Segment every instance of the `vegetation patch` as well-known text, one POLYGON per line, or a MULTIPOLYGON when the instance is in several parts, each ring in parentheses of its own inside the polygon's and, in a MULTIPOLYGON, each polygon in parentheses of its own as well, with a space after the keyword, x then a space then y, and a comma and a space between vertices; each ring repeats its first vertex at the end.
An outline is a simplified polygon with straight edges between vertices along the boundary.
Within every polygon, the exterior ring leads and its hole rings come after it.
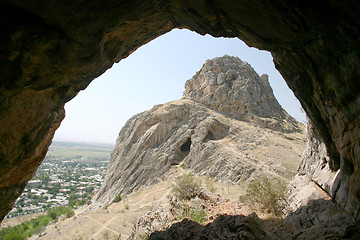
POLYGON ((22 224, 12 227, 8 227, 0 229, 0 239, 15 240, 19 240, 26 239, 30 237, 34 234, 39 234, 44 231, 47 225, 52 222, 56 222, 59 217, 63 216, 66 218, 72 217, 75 213, 71 207, 66 207, 62 206, 55 209, 50 210, 46 215, 40 216, 29 221, 21 223, 22 224))
POLYGON ((198 223, 201 224, 205 223, 207 220, 207 215, 203 208, 200 206, 189 206, 183 205, 181 211, 182 212, 179 218, 179 219, 188 218, 189 218, 198 223))
POLYGON ((285 182, 278 179, 271 181, 265 176, 261 178, 253 180, 249 183, 248 188, 245 195, 240 198, 243 201, 249 204, 255 208, 260 208, 258 209, 264 210, 277 216, 280 216, 284 207, 283 203, 285 198, 284 195, 286 184, 285 182))
POLYGON ((114 203, 120 202, 122 199, 121 194, 117 194, 114 199, 113 202, 114 203))
POLYGON ((182 200, 189 200, 194 197, 197 196, 200 186, 200 182, 190 173, 189 174, 185 174, 176 178, 175 182, 172 186, 172 189, 175 196, 182 200))

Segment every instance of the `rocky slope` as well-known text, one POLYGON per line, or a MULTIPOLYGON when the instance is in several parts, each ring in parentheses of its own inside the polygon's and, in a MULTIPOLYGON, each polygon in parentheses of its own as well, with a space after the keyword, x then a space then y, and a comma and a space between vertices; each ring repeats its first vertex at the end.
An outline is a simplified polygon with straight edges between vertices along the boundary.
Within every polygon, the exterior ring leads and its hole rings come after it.
POLYGON ((183 99, 156 106, 152 109, 134 116, 125 125, 120 132, 116 145, 110 160, 105 180, 100 190, 93 199, 92 207, 100 207, 111 202, 117 194, 126 194, 138 190, 142 187, 152 185, 161 181, 169 170, 171 166, 179 164, 184 167, 189 168, 194 172, 209 176, 219 181, 227 181, 235 183, 249 180, 262 174, 275 177, 290 178, 296 170, 304 144, 304 130, 303 124, 298 123, 283 110, 274 97, 266 76, 259 77, 250 65, 235 57, 226 56, 207 61, 199 72, 191 79, 187 81, 183 99))
MULTIPOLYGON (((175 219, 174 211, 179 211, 176 206, 181 202, 172 197, 172 185, 177 177, 189 173, 190 169, 183 169, 176 166, 172 166, 165 180, 155 185, 131 194, 124 196, 120 202, 109 204, 102 208, 92 211, 87 211, 83 208, 76 210, 76 214, 74 217, 65 219, 52 224, 39 236, 34 236, 30 239, 39 239, 50 240, 57 239, 61 240, 86 239, 118 239, 121 234, 121 239, 146 239, 144 235, 149 235, 151 231, 162 230, 173 223, 182 219, 182 217, 175 219)), ((207 213, 206 222, 212 221, 220 215, 250 215, 251 209, 244 204, 238 202, 240 195, 244 194, 244 186, 240 185, 234 185, 225 183, 213 182, 212 189, 213 193, 209 191, 204 191, 208 185, 208 180, 203 177, 199 176, 197 177, 201 182, 201 199, 197 198, 191 200, 191 204, 200 205, 206 207, 205 212, 207 213)), ((229 218, 230 222, 234 220, 238 223, 240 223, 254 217, 240 217, 229 218)), ((225 226, 215 224, 212 226, 225 226)), ((243 230, 247 231, 246 226, 243 230)), ((256 230, 256 224, 253 229, 256 230)))

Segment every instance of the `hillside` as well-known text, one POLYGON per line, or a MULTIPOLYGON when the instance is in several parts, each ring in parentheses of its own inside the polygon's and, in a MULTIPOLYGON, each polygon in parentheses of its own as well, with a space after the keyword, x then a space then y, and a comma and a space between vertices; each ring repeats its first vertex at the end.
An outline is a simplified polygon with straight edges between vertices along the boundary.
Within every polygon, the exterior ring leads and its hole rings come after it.
MULTIPOLYGON (((173 206, 170 201, 172 193, 172 185, 176 178, 184 174, 189 173, 189 169, 185 169, 176 166, 172 166, 167 175, 165 180, 148 188, 144 188, 134 193, 124 196, 120 202, 106 205, 102 208, 92 211, 88 211, 84 208, 75 211, 76 215, 72 218, 61 220, 56 223, 51 225, 42 233, 40 237, 34 235, 33 239, 51 240, 56 239, 62 240, 83 239, 126 239, 135 234, 137 237, 131 239, 147 239, 143 237, 149 233, 148 228, 154 230, 169 226, 174 219, 170 217, 168 213, 173 206), (149 221, 146 216, 151 216, 149 221)), ((240 196, 244 194, 246 187, 244 184, 231 184, 215 182, 203 177, 197 177, 202 183, 202 187, 206 189, 211 186, 214 197, 217 193, 218 202, 211 212, 209 211, 206 219, 214 219, 217 215, 224 214, 250 215, 253 210, 246 205, 238 201, 240 196)), ((266 214, 261 216, 265 219, 268 218, 266 214)), ((270 223, 269 228, 275 225, 270 223)), ((208 222, 212 220, 205 220, 208 222)))
POLYGON ((99 208, 111 202, 117 194, 128 194, 138 190, 144 186, 150 186, 162 181, 172 165, 183 165, 189 168, 192 172, 211 177, 217 181, 225 181, 233 183, 246 182, 265 174, 271 178, 279 178, 288 179, 293 176, 299 163, 305 142, 305 126, 294 119, 284 111, 274 97, 266 75, 259 76, 250 65, 235 57, 225 56, 207 61, 196 75, 186 82, 184 94, 182 99, 159 105, 147 111, 136 115, 129 119, 120 132, 116 145, 110 159, 107 173, 104 183, 99 191, 92 200, 91 208, 99 208))

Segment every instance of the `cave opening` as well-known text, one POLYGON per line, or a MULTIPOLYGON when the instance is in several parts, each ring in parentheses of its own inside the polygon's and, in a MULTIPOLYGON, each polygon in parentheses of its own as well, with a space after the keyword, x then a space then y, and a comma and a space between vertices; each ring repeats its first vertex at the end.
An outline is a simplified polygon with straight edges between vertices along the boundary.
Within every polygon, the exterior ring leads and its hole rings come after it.
POLYGON ((180 148, 181 151, 186 153, 190 151, 191 143, 191 138, 189 137, 186 142, 181 145, 180 148))
MULTIPOLYGON (((128 7, 127 2, 118 2, 123 8, 118 8, 116 4, 102 4, 100 8, 94 8, 95 4, 91 3, 84 5, 80 2, 71 4, 58 4, 54 2, 48 6, 40 4, 26 4, 19 1, 6 7, 5 19, 19 15, 20 9, 30 13, 16 21, 2 21, 7 23, 2 41, 4 49, 10 47, 11 51, 5 51, 3 55, 5 74, 2 120, 4 144, 2 154, 5 165, 2 176, 3 182, 1 189, 4 194, 2 205, 1 214, 8 212, 27 180, 31 178, 42 160, 52 139, 64 116, 63 104, 72 98, 96 76, 102 73, 115 62, 125 57, 139 46, 175 27, 188 28, 204 34, 208 32, 216 36, 238 36, 243 39, 250 45, 270 50, 276 59, 277 68, 281 70, 291 87, 302 101, 304 107, 328 147, 332 157, 340 160, 334 160, 336 169, 340 168, 339 162, 350 165, 339 169, 346 174, 352 174, 341 179, 341 195, 333 196, 342 208, 358 216, 359 202, 354 194, 358 172, 358 109, 349 104, 349 97, 357 96, 358 86, 353 79, 358 79, 358 70, 357 42, 357 25, 356 4, 340 3, 325 1, 315 6, 297 4, 284 4, 257 2, 248 2, 200 4, 181 3, 177 1, 167 4, 147 2, 135 8, 128 7), (119 14, 119 9, 124 9, 125 14, 119 14), (85 17, 91 11, 93 18, 85 17), (18 117, 20 121, 11 121, 18 117), (252 7, 246 7, 250 3, 252 7)), ((82 117, 79 125, 89 125, 92 133, 101 128, 104 133, 111 124, 93 124, 90 120, 94 117, 82 117)), ((75 127, 73 132, 87 141, 93 141, 75 127)), ((99 116, 106 115, 93 110, 94 104, 88 101, 89 108, 99 116)), ((101 107, 108 112, 108 106, 100 103, 101 107)), ((104 96, 110 97, 108 90, 104 90, 104 96)), ((133 72, 147 72, 143 68, 133 72)), ((105 141, 99 137, 95 137, 96 141, 105 141)), ((122 89, 128 89, 124 81, 122 89)), ((137 90, 145 87, 140 83, 137 90)), ((133 101, 126 99, 124 105, 133 101)), ((71 114, 69 108, 67 120, 71 114)))
MULTIPOLYGON (((114 66, 101 76, 93 81, 86 89, 78 94, 75 98, 66 104, 66 117, 55 134, 54 143, 61 141, 66 142, 90 142, 111 144, 115 143, 119 131, 128 119, 138 113, 149 109, 155 105, 181 98, 185 81, 191 78, 201 67, 207 59, 226 55, 237 56, 242 60, 247 62, 260 74, 264 73, 269 74, 270 83, 279 102, 287 107, 287 111, 303 122, 305 117, 297 112, 300 105, 278 72, 274 67, 270 53, 246 46, 240 39, 215 38, 210 36, 201 36, 188 30, 174 30, 145 45, 114 66), (173 39, 181 39, 176 41, 173 39)), ((192 141, 190 137, 180 147, 182 160, 189 154, 192 141)), ((210 131, 206 139, 213 140, 222 139, 222 134, 210 131)), ((176 165, 180 162, 176 160, 172 165, 176 165)))

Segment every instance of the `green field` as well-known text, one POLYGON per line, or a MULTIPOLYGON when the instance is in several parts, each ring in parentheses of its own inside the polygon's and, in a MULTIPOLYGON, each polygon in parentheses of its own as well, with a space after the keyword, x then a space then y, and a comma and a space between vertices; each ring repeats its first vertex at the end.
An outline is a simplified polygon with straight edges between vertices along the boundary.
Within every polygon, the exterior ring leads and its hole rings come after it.
POLYGON ((114 145, 109 144, 91 143, 66 142, 60 142, 54 141, 49 148, 48 152, 46 156, 49 157, 58 157, 64 159, 95 159, 108 160, 113 149, 114 145))

